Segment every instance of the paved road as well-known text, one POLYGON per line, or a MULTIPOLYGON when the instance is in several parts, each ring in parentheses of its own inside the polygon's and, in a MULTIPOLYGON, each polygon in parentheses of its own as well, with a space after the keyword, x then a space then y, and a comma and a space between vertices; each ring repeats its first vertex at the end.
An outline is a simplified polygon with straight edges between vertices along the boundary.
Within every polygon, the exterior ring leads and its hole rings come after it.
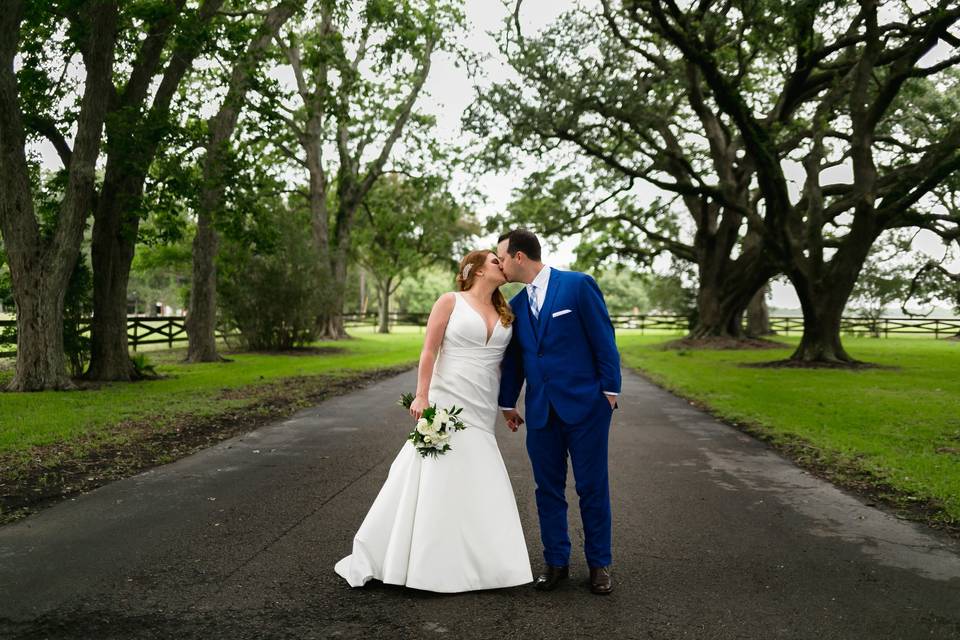
MULTIPOLYGON (((408 427, 401 409, 391 404, 401 391, 412 389, 416 380, 413 371, 301 412, 292 418, 56 506, 0 530, 0 637, 45 638, 590 638, 898 638, 960 638, 960 545, 869 506, 796 468, 759 444, 636 376, 625 372, 624 394, 613 424, 611 451, 616 592, 607 598, 590 595, 585 587, 586 567, 579 553, 573 558, 574 579, 557 593, 541 594, 528 587, 458 595, 438 595, 376 584, 352 591, 332 572, 333 563, 349 551, 351 538, 379 487, 408 427)), ((540 563, 532 480, 521 436, 503 429, 498 437, 513 481, 532 559, 540 563)), ((572 508, 575 548, 583 536, 572 508)))

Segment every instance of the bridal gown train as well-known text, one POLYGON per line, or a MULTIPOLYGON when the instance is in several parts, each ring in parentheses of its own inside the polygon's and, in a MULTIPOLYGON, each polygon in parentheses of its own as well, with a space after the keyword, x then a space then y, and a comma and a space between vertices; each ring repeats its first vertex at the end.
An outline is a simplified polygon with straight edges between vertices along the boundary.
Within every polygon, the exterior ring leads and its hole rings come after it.
POLYGON ((464 408, 460 416, 468 428, 451 434, 451 450, 435 458, 422 458, 410 442, 406 442, 393 462, 387 478, 355 536, 351 554, 335 564, 335 571, 356 588, 372 579, 429 591, 448 593, 515 586, 532 582, 532 574, 513 489, 494 435, 502 355, 511 338, 512 327, 504 327, 498 320, 488 340, 486 322, 460 292, 448 322, 429 390, 430 402, 443 409, 452 405, 464 408))

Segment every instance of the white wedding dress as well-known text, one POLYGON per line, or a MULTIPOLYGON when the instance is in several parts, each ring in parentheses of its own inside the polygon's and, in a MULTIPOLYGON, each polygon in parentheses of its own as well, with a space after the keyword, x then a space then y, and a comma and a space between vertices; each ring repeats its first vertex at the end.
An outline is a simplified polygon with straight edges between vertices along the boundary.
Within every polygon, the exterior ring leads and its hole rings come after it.
POLYGON ((337 562, 334 570, 352 586, 359 587, 372 579, 419 589, 447 593, 515 586, 532 582, 532 573, 512 486, 494 435, 502 355, 511 338, 512 329, 497 321, 488 342, 486 323, 479 313, 457 292, 455 307, 449 319, 430 385, 429 400, 440 408, 455 406, 464 408, 460 416, 467 428, 451 434, 451 450, 435 458, 422 458, 410 442, 406 442, 393 462, 387 478, 353 540, 352 554, 337 562))

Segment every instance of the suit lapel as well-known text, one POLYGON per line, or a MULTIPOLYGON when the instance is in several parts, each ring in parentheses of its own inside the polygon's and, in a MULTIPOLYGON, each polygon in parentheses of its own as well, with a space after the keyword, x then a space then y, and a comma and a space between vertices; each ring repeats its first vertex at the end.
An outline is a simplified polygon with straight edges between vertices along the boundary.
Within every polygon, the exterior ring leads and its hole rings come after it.
POLYGON ((514 311, 517 321, 526 323, 529 332, 537 339, 537 328, 532 320, 530 309, 529 300, 526 290, 524 288, 522 300, 518 300, 518 306, 522 308, 514 311))
POLYGON ((539 316, 539 330, 537 334, 537 339, 538 347, 546 332, 551 318, 551 314, 556 296, 561 284, 561 280, 558 269, 552 269, 550 273, 550 278, 547 287, 547 292, 546 297, 541 306, 539 316))

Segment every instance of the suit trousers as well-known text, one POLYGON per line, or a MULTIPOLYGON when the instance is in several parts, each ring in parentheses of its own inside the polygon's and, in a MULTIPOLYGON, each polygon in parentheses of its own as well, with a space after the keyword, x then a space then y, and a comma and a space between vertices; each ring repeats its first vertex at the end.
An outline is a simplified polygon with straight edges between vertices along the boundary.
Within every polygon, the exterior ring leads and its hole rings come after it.
POLYGON ((543 428, 526 430, 526 444, 536 483, 536 498, 545 562, 551 566, 564 566, 569 564, 571 545, 568 533, 567 504, 565 491, 568 455, 572 464, 585 538, 584 550, 589 567, 602 567, 612 564, 611 541, 612 530, 608 468, 608 444, 612 410, 605 396, 600 395, 596 407, 582 423, 568 424, 559 417, 551 406, 547 423, 543 428))

